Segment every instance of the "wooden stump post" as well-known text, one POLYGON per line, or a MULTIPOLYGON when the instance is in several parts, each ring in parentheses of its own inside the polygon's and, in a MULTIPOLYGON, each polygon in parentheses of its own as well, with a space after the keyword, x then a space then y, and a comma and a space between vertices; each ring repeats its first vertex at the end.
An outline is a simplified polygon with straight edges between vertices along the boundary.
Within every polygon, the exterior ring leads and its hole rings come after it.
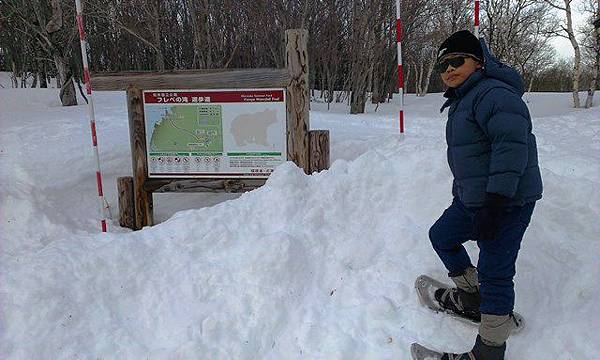
POLYGON ((303 168, 306 173, 310 173, 309 152, 309 104, 310 100, 309 91, 308 60, 307 48, 308 30, 291 29, 285 31, 286 47, 286 66, 291 79, 287 89, 286 103, 287 115, 287 137, 288 159, 296 163, 299 167, 303 168))
POLYGON ((125 227, 132 229, 135 229, 135 210, 133 190, 133 177, 129 176, 124 177, 119 177, 117 180, 118 193, 119 205, 119 222, 120 226, 125 227))
POLYGON ((141 89, 132 86, 127 89, 127 96, 132 159, 134 204, 135 210, 135 229, 138 230, 144 227, 153 225, 153 205, 152 192, 149 192, 144 189, 144 184, 148 177, 145 124, 144 118, 143 99, 143 93, 141 89))
POLYGON ((330 153, 329 130, 311 130, 309 133, 310 155, 310 173, 319 172, 323 170, 328 169, 330 165, 330 153))

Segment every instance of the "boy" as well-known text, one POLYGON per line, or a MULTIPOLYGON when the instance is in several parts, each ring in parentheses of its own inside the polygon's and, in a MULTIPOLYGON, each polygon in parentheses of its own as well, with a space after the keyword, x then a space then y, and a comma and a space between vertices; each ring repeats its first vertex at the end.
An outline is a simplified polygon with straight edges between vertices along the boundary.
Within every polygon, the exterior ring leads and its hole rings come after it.
POLYGON ((449 108, 446 132, 448 162, 454 178, 452 191, 454 198, 451 205, 430 229, 429 236, 434 249, 446 267, 457 288, 436 290, 435 298, 443 308, 480 322, 479 333, 472 351, 462 354, 445 353, 441 359, 458 360, 504 360, 506 341, 513 326, 514 286, 515 264, 523 235, 530 221, 535 204, 542 196, 542 182, 538 166, 536 143, 528 110, 521 98, 523 94, 523 82, 521 76, 513 69, 501 63, 491 55, 485 44, 468 31, 459 31, 443 42, 439 49, 437 69, 448 88, 444 95, 448 99, 441 109, 449 108), (480 250, 477 268, 472 265, 463 243, 475 239, 480 250))

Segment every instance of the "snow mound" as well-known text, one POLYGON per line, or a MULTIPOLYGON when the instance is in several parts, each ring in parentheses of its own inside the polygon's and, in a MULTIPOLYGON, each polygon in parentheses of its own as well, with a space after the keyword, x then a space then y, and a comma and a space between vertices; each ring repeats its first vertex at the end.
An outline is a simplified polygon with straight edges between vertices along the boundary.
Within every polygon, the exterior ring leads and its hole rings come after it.
MULTIPOLYGON (((450 202, 451 177, 445 161, 444 120, 437 112, 441 96, 434 94, 424 99, 407 97, 408 135, 396 135, 396 105, 384 104, 378 112, 350 117, 334 106, 331 112, 323 111, 322 104, 313 104, 312 127, 331 130, 333 164, 329 170, 308 176, 291 162, 280 165, 262 188, 239 196, 185 195, 185 201, 173 195, 162 195, 154 201, 160 224, 132 233, 111 222, 109 234, 99 234, 93 163, 84 106, 60 108, 55 90, 0 90, 0 197, 2 226, 0 238, 0 357, 4 359, 67 359, 76 358, 139 359, 302 359, 409 359, 409 343, 419 341, 436 348, 457 351, 469 349, 478 329, 421 308, 412 287, 415 277, 424 272, 444 280, 445 272, 427 240, 427 230, 450 202)), ((517 309, 527 318, 528 326, 523 333, 510 339, 507 359, 592 359, 600 352, 600 324, 596 319, 596 301, 600 297, 599 268, 600 162, 598 109, 577 111, 564 108, 534 118, 545 188, 522 246, 516 281, 517 309)), ((108 201, 116 205, 115 178, 131 172, 123 92, 96 93, 100 148, 108 201)), ((532 95, 532 114, 548 102, 560 102, 570 94, 532 95)), ((476 257, 476 244, 467 244, 470 254, 476 257)))

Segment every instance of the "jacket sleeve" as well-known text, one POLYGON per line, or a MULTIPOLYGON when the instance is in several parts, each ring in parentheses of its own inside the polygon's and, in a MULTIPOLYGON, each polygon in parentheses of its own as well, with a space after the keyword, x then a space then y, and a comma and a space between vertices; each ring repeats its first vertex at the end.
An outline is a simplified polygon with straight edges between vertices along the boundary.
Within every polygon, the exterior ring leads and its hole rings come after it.
POLYGON ((475 108, 475 118, 490 142, 491 150, 489 168, 489 176, 486 191, 490 193, 494 193, 513 198, 516 193, 520 179, 524 172, 528 162, 528 135, 531 130, 531 123, 529 113, 525 104, 517 94, 505 88, 493 88, 481 97, 475 108))

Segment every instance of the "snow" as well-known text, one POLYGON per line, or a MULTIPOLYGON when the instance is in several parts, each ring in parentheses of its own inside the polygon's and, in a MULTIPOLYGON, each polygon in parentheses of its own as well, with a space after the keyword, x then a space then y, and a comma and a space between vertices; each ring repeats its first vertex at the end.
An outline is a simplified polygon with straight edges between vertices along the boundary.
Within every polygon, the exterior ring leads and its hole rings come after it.
MULTIPOLYGON (((134 233, 117 225, 116 177, 132 174, 125 100, 123 92, 96 92, 95 99, 100 153, 106 194, 114 215, 107 234, 100 234, 93 155, 85 105, 61 108, 56 89, 11 89, 7 74, 0 74, 0 159, 0 359, 409 359, 409 344, 416 341, 441 350, 463 351, 471 348, 477 328, 424 309, 418 303, 412 282, 422 272, 448 281, 442 265, 431 248, 426 232, 451 201, 451 176, 445 158, 444 115, 439 113, 442 95, 433 93, 424 98, 406 97, 407 135, 397 135, 397 103, 385 104, 362 115, 348 115, 345 104, 311 103, 311 128, 331 130, 331 169, 308 176, 290 162, 279 166, 263 188, 241 195, 173 194, 155 195, 155 219, 161 223, 134 233)), ((509 340, 507 359, 594 359, 600 352, 600 318, 596 313, 600 290, 600 242, 600 108, 575 110, 569 107, 570 94, 533 94, 528 95, 536 133, 545 191, 524 240, 518 262, 516 309, 527 318, 527 329, 509 340)), ((475 260, 477 247, 470 242, 468 249, 475 260)))

